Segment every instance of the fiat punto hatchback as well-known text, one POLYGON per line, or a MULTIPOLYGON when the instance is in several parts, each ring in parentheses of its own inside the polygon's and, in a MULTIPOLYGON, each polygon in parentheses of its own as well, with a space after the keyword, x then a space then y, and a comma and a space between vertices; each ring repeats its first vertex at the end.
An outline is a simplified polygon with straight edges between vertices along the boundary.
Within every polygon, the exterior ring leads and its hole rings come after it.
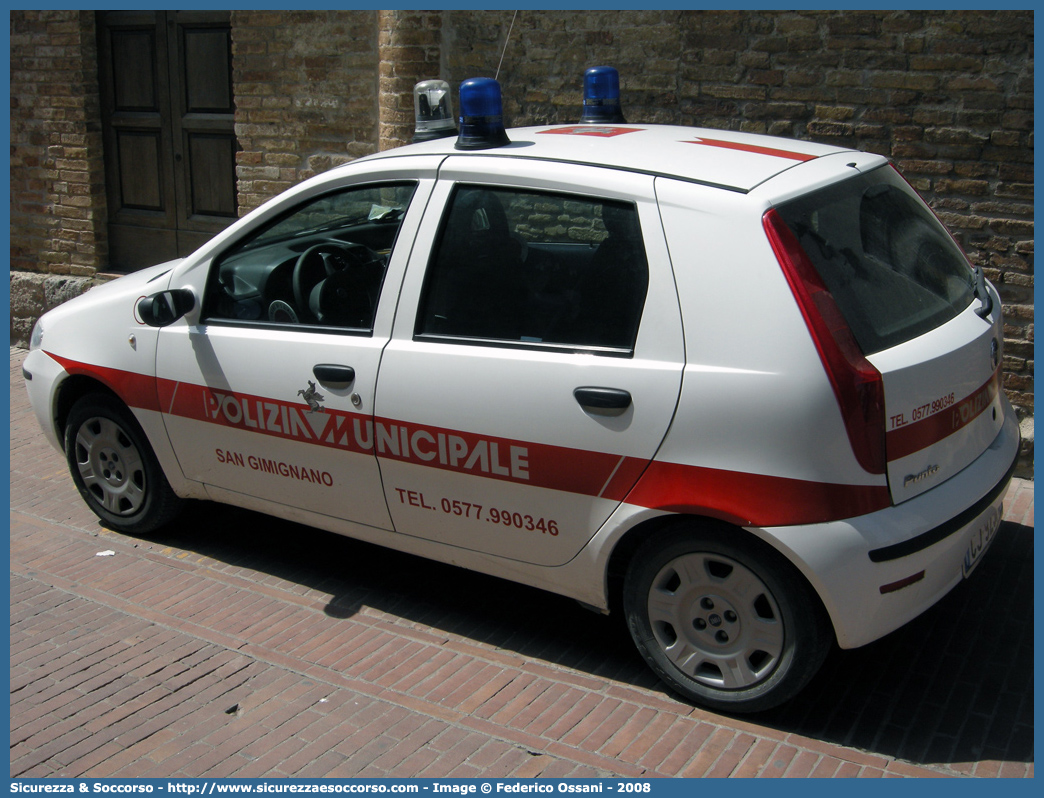
POLYGON ((674 690, 713 709, 756 712, 791 698, 813 677, 831 645, 862 647, 919 615, 971 573, 996 533, 1019 444, 1018 424, 1000 386, 1002 326, 1000 299, 901 175, 881 156, 807 142, 690 128, 609 122, 503 130, 493 110, 469 108, 467 88, 500 99, 492 81, 469 81, 461 88, 461 132, 354 161, 301 184, 243 218, 192 255, 115 280, 46 314, 36 326, 24 369, 32 405, 47 437, 67 458, 73 479, 88 506, 112 529, 144 535, 173 520, 183 499, 209 498, 560 593, 602 611, 620 607, 634 641, 653 670, 674 690))

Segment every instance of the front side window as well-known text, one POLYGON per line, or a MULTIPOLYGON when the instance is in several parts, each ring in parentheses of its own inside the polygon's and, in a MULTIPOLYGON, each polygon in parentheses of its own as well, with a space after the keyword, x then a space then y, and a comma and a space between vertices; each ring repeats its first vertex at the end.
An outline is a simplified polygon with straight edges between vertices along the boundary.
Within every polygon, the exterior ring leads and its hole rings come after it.
POLYGON ((363 333, 371 332, 388 258, 415 188, 414 182, 356 187, 315 198, 289 211, 225 252, 212 267, 204 302, 204 322, 261 325, 297 325, 363 333))
POLYGON ((420 338, 433 337, 596 351, 611 354, 632 354, 648 287, 648 264, 635 205, 624 202, 533 191, 461 185, 453 193, 430 263, 415 334, 420 338))
POLYGON ((886 166, 819 190, 778 207, 779 214, 797 238, 841 310, 864 354, 868 355, 890 348, 927 332, 955 317, 971 303, 974 293, 973 273, 965 257, 932 212, 926 208, 895 170, 886 166))

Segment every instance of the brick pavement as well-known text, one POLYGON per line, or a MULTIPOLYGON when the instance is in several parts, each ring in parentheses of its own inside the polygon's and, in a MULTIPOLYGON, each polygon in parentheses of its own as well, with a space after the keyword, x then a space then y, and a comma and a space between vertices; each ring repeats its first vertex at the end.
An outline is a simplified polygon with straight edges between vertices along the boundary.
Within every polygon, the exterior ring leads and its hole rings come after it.
POLYGON ((757 717, 731 718, 695 708, 666 694, 635 653, 623 625, 548 594, 232 508, 195 504, 176 527, 146 541, 103 529, 78 498, 61 457, 43 442, 27 404, 19 368, 24 352, 11 350, 11 768, 14 776, 369 776, 424 777, 693 776, 1033 776, 1033 482, 1017 481, 1008 498, 1004 527, 979 573, 916 622, 862 650, 832 653, 822 672, 795 703, 757 717))

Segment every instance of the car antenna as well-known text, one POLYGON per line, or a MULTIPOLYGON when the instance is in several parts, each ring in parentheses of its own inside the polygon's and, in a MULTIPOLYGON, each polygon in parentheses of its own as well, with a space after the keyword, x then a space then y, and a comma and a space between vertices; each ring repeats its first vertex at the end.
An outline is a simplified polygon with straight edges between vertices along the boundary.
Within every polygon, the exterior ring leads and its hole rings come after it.
POLYGON ((507 47, 512 31, 514 22, 517 15, 517 10, 515 10, 513 15, 505 41, 501 56, 498 65, 495 76, 495 80, 499 79, 499 72, 503 62, 507 47))

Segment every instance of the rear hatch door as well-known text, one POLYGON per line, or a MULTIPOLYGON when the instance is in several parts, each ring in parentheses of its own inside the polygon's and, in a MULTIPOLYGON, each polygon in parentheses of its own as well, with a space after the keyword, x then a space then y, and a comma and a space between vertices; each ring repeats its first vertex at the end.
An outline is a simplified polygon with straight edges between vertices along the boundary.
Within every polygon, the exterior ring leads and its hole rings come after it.
POLYGON ((1004 420, 1000 382, 1001 335, 999 301, 993 296, 995 313, 984 319, 974 312, 981 307, 979 300, 950 322, 909 342, 869 357, 884 378, 886 406, 886 446, 889 486, 895 504, 915 496, 946 480, 976 459, 997 438, 1004 420))
POLYGON ((893 502, 899 504, 945 481, 975 460, 999 434, 1005 416, 999 378, 1003 339, 999 297, 969 262, 934 214, 893 167, 886 165, 836 183, 784 204, 779 211, 808 254, 844 316, 863 354, 883 376, 887 473, 893 502))

